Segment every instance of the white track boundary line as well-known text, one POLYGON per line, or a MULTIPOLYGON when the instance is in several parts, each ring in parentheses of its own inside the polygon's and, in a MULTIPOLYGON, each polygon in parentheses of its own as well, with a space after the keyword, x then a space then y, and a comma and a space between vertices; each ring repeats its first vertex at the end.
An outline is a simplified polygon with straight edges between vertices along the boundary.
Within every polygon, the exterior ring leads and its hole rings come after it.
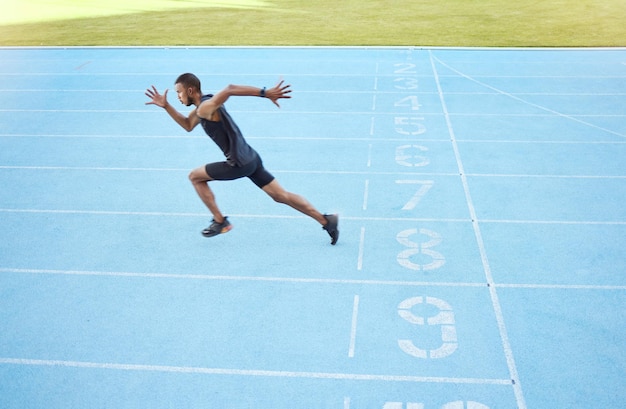
POLYGON ((494 285, 498 288, 528 289, 548 289, 571 290, 600 290, 621 291, 626 290, 626 285, 588 285, 566 284, 507 284, 502 283, 494 285))
MULTIPOLYGON (((45 214, 65 214, 88 215, 136 216, 173 217, 208 217, 206 212, 199 213, 183 212, 155 212, 133 211, 83 210, 57 209, 22 209, 0 208, 0 213, 22 213, 45 214)), ((387 222, 395 221, 404 222, 410 221, 419 222, 470 223, 470 218, 422 218, 400 217, 366 217, 342 216, 342 220, 358 221, 387 222)), ((283 215, 261 214, 231 214, 230 217, 249 218, 292 219, 307 219, 307 216, 301 215, 283 215)))
POLYGON ((351 324, 350 341, 349 346, 348 357, 353 358, 355 353, 356 336, 358 319, 359 299, 359 295, 355 295, 354 298, 351 324))
POLYGON ((156 273, 120 272, 94 271, 48 269, 7 268, 0 268, 0 274, 17 274, 81 276, 118 277, 153 279, 201 280, 212 281, 241 281, 264 282, 302 283, 321 284, 368 285, 404 286, 423 287, 468 287, 483 288, 487 286, 486 283, 452 282, 429 282, 407 281, 381 280, 351 279, 334 279, 314 278, 280 277, 254 276, 234 276, 190 274, 156 273))
POLYGON ((566 144, 583 145, 622 145, 626 144, 626 141, 617 140, 595 141, 587 141, 583 140, 579 141, 571 140, 506 140, 480 139, 457 139, 457 142, 482 144, 480 143, 495 144, 499 143, 506 144, 535 144, 539 145, 546 144, 562 145, 566 144))
MULTIPOLYGON (((59 109, 13 108, 15 109, 0 108, 0 113, 14 114, 15 113, 30 113, 34 114, 45 113, 66 113, 73 114, 77 113, 98 114, 154 114, 159 112, 142 109, 59 109)), ((326 116, 333 115, 344 116, 349 115, 354 116, 383 115, 392 116, 398 113, 379 111, 374 114, 370 111, 322 111, 286 110, 281 112, 281 116, 292 115, 302 116, 303 115, 317 115, 326 116)), ((458 113, 453 115, 466 116, 475 116, 477 117, 486 116, 545 117, 550 117, 554 115, 546 114, 512 114, 482 113, 478 114, 474 113, 458 113)), ((233 114, 252 116, 256 115, 264 117, 271 115, 277 115, 276 112, 261 110, 244 110, 232 109, 228 111, 233 114)), ((434 117, 441 116, 441 113, 429 112, 421 112, 420 116, 430 116, 434 117)), ((606 116, 624 117, 626 115, 601 115, 606 116)))
POLYGON ((622 225, 626 225, 626 221, 572 221, 564 220, 560 221, 542 220, 508 220, 486 219, 480 219, 480 223, 507 224, 542 224, 565 225, 615 225, 617 226, 622 225))
POLYGON ((429 52, 434 78, 438 89, 443 110, 462 182, 470 215, 472 219, 472 223, 482 261, 486 279, 488 283, 491 299, 502 343, 503 350, 507 363, 518 408, 519 409, 526 409, 526 405, 516 365, 505 324, 503 315, 491 271, 484 243, 471 196, 467 179, 461 159, 458 147, 440 82, 435 63, 435 58, 430 50, 429 52))
MULTIPOLYGON (((91 139, 189 139, 201 141, 205 141, 206 137, 199 134, 175 135, 133 135, 93 134, 89 135, 85 134, 8 134, 0 134, 0 138, 52 138, 91 139)), ((559 140, 521 140, 517 139, 507 140, 479 139, 457 139, 457 142, 465 143, 488 144, 500 143, 505 144, 550 144, 559 145, 564 144, 587 145, 625 145, 626 141, 618 140, 593 141, 559 140)), ((256 136, 252 135, 245 138, 252 140, 257 140, 274 141, 278 140, 299 141, 334 141, 341 142, 362 141, 384 143, 406 142, 406 138, 395 138, 391 137, 383 139, 372 137, 322 137, 304 136, 300 137, 288 136, 256 136)), ((450 143, 449 139, 438 139, 416 138, 412 142, 433 143, 450 143)))
MULTIPOLYGON (((6 89, 0 89, 0 93, 14 93, 19 92, 40 93, 82 93, 144 93, 145 89, 20 89, 22 88, 6 89)), ((596 93, 590 92, 516 92, 510 94, 520 96, 587 96, 591 97, 600 96, 604 97, 613 96, 626 96, 626 93, 618 92, 600 92, 596 93)), ((373 91, 347 90, 298 90, 298 94, 359 94, 368 95, 374 93, 384 95, 406 94, 402 91, 376 91, 376 83, 373 91)), ((502 95, 498 92, 494 91, 475 91, 471 92, 463 91, 448 91, 447 95, 502 95)), ((437 91, 416 91, 416 95, 437 95, 437 91)))
MULTIPOLYGON (((166 168, 118 167, 76 166, 48 166, 26 165, 0 165, 0 170, 41 170, 84 171, 107 171, 150 172, 188 172, 189 168, 166 168)), ((354 175, 409 175, 430 176, 457 177, 459 173, 445 172, 415 172, 353 171, 308 170, 290 170, 272 169, 272 173, 309 174, 354 175)), ((466 177, 523 178, 536 178, 585 179, 626 179, 626 175, 567 175, 545 174, 499 174, 477 173, 467 173, 466 177)), ((365 193, 364 198, 367 199, 367 194, 369 182, 367 179, 365 185, 365 193)), ((368 202, 364 199, 364 204, 368 202)))
MULTIPOLYGON (((60 209, 36 209, 0 208, 0 213, 17 213, 50 214, 89 215, 130 216, 167 217, 207 217, 207 213, 173 212, 122 211, 92 210, 60 209)), ((473 219, 482 223, 505 224, 543 224, 566 225, 626 225, 626 221, 586 221, 558 220, 523 220, 473 219)), ((434 218, 394 217, 367 217, 347 216, 343 215, 341 219, 346 220, 364 222, 362 221, 377 222, 430 222, 453 223, 471 223, 471 219, 451 218, 434 218)), ((247 214, 231 214, 231 217, 245 218, 296 219, 306 219, 306 216, 298 215, 247 214)))
POLYGON ((482 177, 505 178, 535 178, 558 179, 626 179, 626 175, 563 175, 547 174, 543 175, 539 174, 484 174, 468 173, 467 176, 472 177, 482 177))
POLYGON ((595 125, 577 118, 576 115, 570 115, 562 113, 538 104, 533 103, 510 93, 504 91, 478 80, 475 78, 459 71, 435 57, 431 55, 433 59, 433 70, 434 68, 434 61, 436 61, 447 68, 464 78, 468 79, 470 81, 497 92, 503 95, 518 101, 522 103, 539 109, 560 117, 565 118, 570 120, 601 131, 624 138, 626 138, 626 135, 620 133, 612 130, 595 125))
POLYGON ((0 358, 0 364, 11 365, 45 366, 87 369, 99 369, 129 371, 162 372, 213 375, 227 375, 261 377, 296 378, 345 380, 368 381, 427 383, 472 384, 495 385, 510 385, 511 381, 507 379, 483 378, 460 378, 393 375, 357 374, 344 373, 318 372, 288 371, 218 368, 175 366, 129 364, 85 362, 81 361, 47 360, 15 358, 0 358))
MULTIPOLYGON (((151 168, 111 167, 65 166, 43 166, 9 165, 0 165, 0 170, 26 170, 45 171, 49 170, 72 171, 106 171, 129 172, 189 172, 189 168, 151 168)), ((393 172, 373 171, 345 171, 315 170, 297 170, 271 169, 271 173, 306 174, 350 175, 379 175, 383 176, 398 175, 455 177, 458 173, 413 172, 401 172, 397 171, 393 172)))
POLYGON ((363 267, 364 256, 365 244, 365 231, 366 231, 365 227, 361 227, 359 243, 359 249, 357 261, 357 271, 361 271, 363 267))
MULTIPOLYGON (((378 280, 350 279, 299 278, 295 277, 240 276, 228 276, 192 274, 156 273, 122 272, 93 271, 16 268, 0 268, 0 274, 18 274, 76 276, 125 277, 132 278, 155 279, 196 280, 217 281, 239 281, 327 284, 334 285, 338 284, 349 285, 374 285, 420 287, 455 287, 482 288, 486 287, 488 283, 474 282, 430 282, 408 281, 378 280)), ((626 291, 626 285, 606 285, 572 284, 494 283, 495 288, 532 289, 592 290, 626 291)))
MULTIPOLYGON (((563 114, 545 107, 540 106, 508 93, 501 91, 501 93, 529 105, 532 105, 549 113, 544 114, 514 113, 484 113, 465 112, 449 113, 450 116, 467 117, 525 117, 529 118, 542 117, 551 118, 555 116, 566 118, 579 123, 622 137, 626 137, 626 135, 586 122, 576 117, 605 118, 625 118, 626 114, 563 114)), ((10 114, 15 113, 63 113, 122 114, 154 114, 159 112, 142 109, 19 109, 0 109, 0 113, 6 113, 10 114)), ((280 115, 320 115, 324 116, 333 115, 359 115, 361 116, 372 115, 372 111, 318 111, 284 110, 280 115)), ((233 109, 228 112, 243 115, 257 115, 262 116, 275 115, 278 113, 272 111, 256 110, 241 110, 233 109)), ((373 115, 382 116, 384 115, 391 116, 398 114, 393 112, 378 111, 373 115)), ((420 112, 420 116, 429 116, 436 117, 441 115, 440 113, 430 112, 420 112)))

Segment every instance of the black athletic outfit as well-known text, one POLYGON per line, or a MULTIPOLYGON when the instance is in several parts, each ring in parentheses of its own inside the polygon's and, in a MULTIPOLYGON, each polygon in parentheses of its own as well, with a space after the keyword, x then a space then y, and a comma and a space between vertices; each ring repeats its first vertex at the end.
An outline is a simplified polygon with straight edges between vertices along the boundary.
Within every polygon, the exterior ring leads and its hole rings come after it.
MULTIPOLYGON (((223 105, 216 110, 221 120, 217 121, 212 121, 201 118, 201 125, 209 137, 215 142, 225 155, 227 161, 210 163, 205 166, 205 170, 210 177, 215 180, 232 180, 244 177, 248 177, 260 188, 262 188, 274 180, 274 176, 265 169, 260 156, 246 141, 237 125, 227 112, 223 105)), ((202 101, 210 99, 213 95, 209 94, 202 97, 202 101)))

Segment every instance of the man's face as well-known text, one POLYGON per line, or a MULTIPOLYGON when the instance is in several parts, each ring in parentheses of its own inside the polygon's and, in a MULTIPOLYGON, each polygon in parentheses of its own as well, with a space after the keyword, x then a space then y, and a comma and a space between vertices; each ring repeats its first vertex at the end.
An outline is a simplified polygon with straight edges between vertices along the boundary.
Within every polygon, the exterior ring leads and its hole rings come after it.
POLYGON ((181 103, 187 106, 192 106, 193 102, 190 97, 192 92, 190 88, 185 89, 183 84, 179 83, 175 83, 175 88, 177 95, 178 98, 181 103))

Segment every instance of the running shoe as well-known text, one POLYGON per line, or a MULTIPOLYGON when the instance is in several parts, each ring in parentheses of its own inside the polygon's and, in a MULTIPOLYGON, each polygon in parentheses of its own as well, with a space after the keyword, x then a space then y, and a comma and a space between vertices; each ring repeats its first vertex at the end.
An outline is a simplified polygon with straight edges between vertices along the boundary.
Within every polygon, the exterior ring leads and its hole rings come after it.
POLYGON ((212 224, 208 227, 202 231, 202 235, 206 237, 212 237, 221 234, 226 233, 232 229, 233 227, 225 216, 223 223, 217 223, 213 218, 212 224))
POLYGON ((331 245, 335 245, 337 242, 339 237, 338 222, 338 214, 328 215, 325 214, 324 216, 327 221, 327 224, 323 226, 323 229, 327 231, 331 238, 331 245))

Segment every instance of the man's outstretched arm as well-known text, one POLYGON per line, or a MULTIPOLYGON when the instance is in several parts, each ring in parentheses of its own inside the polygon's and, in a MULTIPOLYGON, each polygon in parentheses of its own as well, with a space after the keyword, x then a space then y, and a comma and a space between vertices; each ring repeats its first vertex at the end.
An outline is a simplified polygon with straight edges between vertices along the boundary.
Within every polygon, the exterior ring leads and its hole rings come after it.
POLYGON ((196 109, 191 111, 188 117, 186 117, 175 109, 167 100, 167 96, 168 90, 166 89, 164 93, 161 95, 153 85, 152 89, 148 89, 145 94, 147 96, 152 100, 146 103, 146 105, 152 104, 165 109, 172 119, 182 127, 189 132, 195 128, 200 121, 196 113, 196 109))
POLYGON ((210 99, 200 104, 197 110, 197 115, 202 118, 210 118, 212 114, 232 96, 249 96, 264 97, 271 100, 279 108, 278 99, 287 99, 292 97, 289 95, 291 92, 290 85, 283 85, 284 81, 280 80, 277 85, 269 89, 263 89, 256 87, 244 85, 229 85, 225 88, 217 93, 210 99))

